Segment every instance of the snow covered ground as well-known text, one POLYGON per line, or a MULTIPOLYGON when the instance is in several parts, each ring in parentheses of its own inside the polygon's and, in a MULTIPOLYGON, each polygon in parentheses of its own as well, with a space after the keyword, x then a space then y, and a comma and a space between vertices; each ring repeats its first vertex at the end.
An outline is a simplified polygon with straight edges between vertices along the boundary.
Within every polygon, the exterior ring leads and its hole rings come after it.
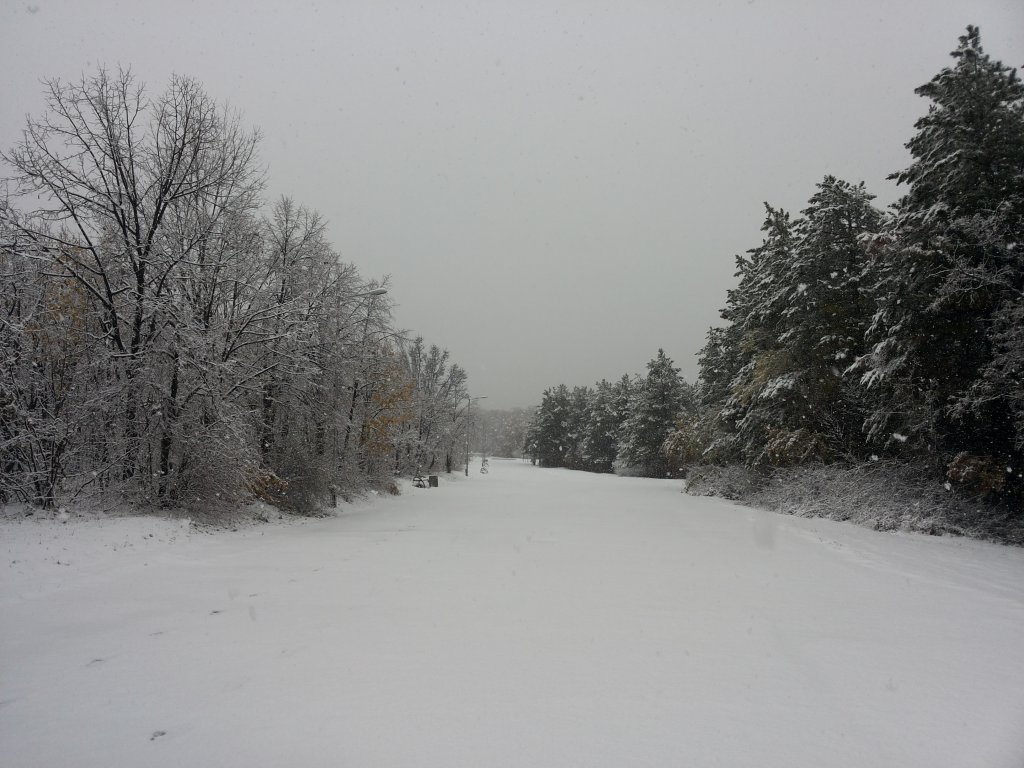
POLYGON ((1018 768, 1024 764, 1024 551, 971 541, 879 533, 835 522, 784 517, 679 493, 679 483, 592 475, 495 460, 490 473, 355 505, 337 518, 210 533, 155 518, 0 523, 0 761, 7 768, 34 766, 444 766, 758 766, 890 766, 1018 768))

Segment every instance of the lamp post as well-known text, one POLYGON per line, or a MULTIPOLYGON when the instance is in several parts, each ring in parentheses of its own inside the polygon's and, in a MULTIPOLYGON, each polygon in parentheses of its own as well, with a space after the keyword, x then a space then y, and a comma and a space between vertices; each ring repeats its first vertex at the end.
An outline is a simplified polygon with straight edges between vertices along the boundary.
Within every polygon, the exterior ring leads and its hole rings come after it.
POLYGON ((471 422, 470 418, 471 414, 471 405, 474 400, 486 399, 486 396, 471 397, 467 395, 467 412, 466 435, 466 450, 465 477, 469 476, 468 470, 470 458, 470 428, 471 422))

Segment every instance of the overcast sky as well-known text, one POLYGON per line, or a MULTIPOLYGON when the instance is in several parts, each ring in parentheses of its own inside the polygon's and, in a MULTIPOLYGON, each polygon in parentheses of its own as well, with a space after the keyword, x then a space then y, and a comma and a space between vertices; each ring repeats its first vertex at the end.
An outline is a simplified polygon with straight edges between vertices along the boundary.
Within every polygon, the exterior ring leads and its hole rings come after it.
POLYGON ((1024 65, 1024 2, 1017 0, 722 1, 542 2, 241 2, 0 0, 0 145, 8 149, 18 137, 26 114, 42 112, 41 77, 77 78, 101 65, 128 65, 157 93, 173 72, 193 76, 263 131, 269 197, 288 195, 327 217, 334 246, 367 277, 391 276, 397 323, 448 349, 469 374, 471 390, 493 408, 535 404, 546 385, 581 384, 638 372, 661 346, 693 381, 700 347, 734 281, 734 255, 759 244, 764 200, 799 212, 825 173, 866 183, 884 205, 898 194, 885 177, 908 163, 904 146, 927 103, 912 92, 944 66, 968 22, 980 25, 986 51, 1009 64, 1024 65))

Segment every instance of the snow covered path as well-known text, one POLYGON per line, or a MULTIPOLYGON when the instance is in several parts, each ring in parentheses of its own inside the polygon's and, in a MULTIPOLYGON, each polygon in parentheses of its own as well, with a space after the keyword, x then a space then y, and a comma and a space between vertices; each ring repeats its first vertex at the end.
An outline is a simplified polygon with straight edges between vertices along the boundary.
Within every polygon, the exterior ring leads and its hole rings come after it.
POLYGON ((5 766, 405 766, 445 768, 507 766, 779 766, 890 766, 1018 768, 1024 764, 1024 551, 974 542, 879 533, 828 521, 789 518, 680 494, 678 483, 538 469, 512 461, 492 461, 492 473, 357 506, 339 518, 206 535, 148 518, 91 523, 0 523, 0 762, 5 766))

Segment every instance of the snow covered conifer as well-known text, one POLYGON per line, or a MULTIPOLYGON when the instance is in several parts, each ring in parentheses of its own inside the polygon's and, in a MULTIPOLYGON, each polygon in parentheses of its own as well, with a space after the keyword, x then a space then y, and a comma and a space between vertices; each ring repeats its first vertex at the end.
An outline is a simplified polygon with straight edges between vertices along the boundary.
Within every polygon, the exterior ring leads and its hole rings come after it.
POLYGON ((560 467, 565 465, 565 455, 569 440, 568 434, 570 407, 570 393, 567 387, 563 384, 544 390, 541 404, 538 408, 533 421, 528 432, 526 449, 533 460, 543 467, 560 467))
POLYGON ((862 349, 868 311, 859 287, 866 253, 860 238, 878 227, 880 217, 864 187, 826 176, 799 219, 794 220, 785 212, 767 205, 763 244, 737 260, 741 284, 731 292, 722 316, 733 323, 725 329, 712 329, 701 357, 701 397, 704 410, 699 428, 686 430, 683 454, 692 455, 695 441, 707 441, 706 458, 713 460, 741 460, 749 464, 781 465, 828 459, 858 451, 862 422, 861 393, 844 371, 862 349))
POLYGON ((680 415, 685 412, 691 413, 696 410, 691 388, 679 375, 679 371, 663 350, 659 348, 657 356, 648 363, 648 374, 634 390, 630 403, 629 414, 623 425, 621 433, 618 461, 630 470, 649 477, 663 477, 669 472, 669 462, 663 450, 665 440, 674 428, 680 415))
POLYGON ((729 423, 731 412, 728 406, 731 395, 731 383, 745 363, 747 357, 740 348, 741 336, 737 325, 731 324, 724 327, 709 329, 706 342, 699 355, 699 377, 697 398, 701 433, 705 436, 701 457, 710 462, 736 460, 735 439, 729 423))
POLYGON ((778 286, 789 282, 769 326, 775 335, 764 339, 776 368, 775 375, 758 391, 754 408, 775 411, 759 423, 772 425, 764 435, 763 460, 776 465, 813 459, 830 460, 842 455, 862 453, 863 393, 852 376, 844 375, 845 370, 863 350, 863 338, 869 319, 869 309, 860 289, 866 254, 862 239, 865 233, 876 231, 882 218, 864 187, 826 176, 792 228, 795 236, 790 263, 778 263, 786 272, 779 276, 778 286), (772 391, 773 384, 785 380, 786 387, 772 391))
POLYGON ((867 425, 877 443, 947 459, 962 451, 1019 467, 1022 459, 1020 427, 1024 408, 1019 386, 1022 333, 1011 330, 1024 302, 1024 262, 1020 250, 1024 234, 1024 88, 1015 70, 991 59, 982 49, 979 30, 970 26, 952 55, 956 62, 915 91, 930 101, 928 113, 916 122, 917 132, 907 145, 914 160, 908 168, 891 177, 910 188, 897 205, 895 221, 881 236, 870 274, 872 294, 879 307, 869 334, 872 346, 859 365, 877 408, 867 425))
POLYGON ((591 402, 594 394, 589 387, 580 386, 572 388, 568 403, 568 410, 565 421, 565 439, 564 466, 573 469, 590 469, 589 463, 585 457, 584 443, 591 414, 591 402))
POLYGON ((618 452, 619 434, 628 408, 629 376, 624 376, 616 385, 602 379, 595 387, 584 445, 584 454, 589 468, 598 472, 612 472, 614 462, 618 452))
POLYGON ((795 381, 791 363, 777 341, 786 331, 786 313, 793 293, 801 289, 792 279, 796 233, 789 213, 765 204, 766 216, 762 228, 766 235, 762 245, 737 258, 739 285, 728 293, 727 305, 722 311, 722 317, 733 324, 729 331, 718 336, 718 342, 728 341, 732 348, 718 350, 721 359, 729 361, 716 378, 727 372, 732 374, 727 397, 718 414, 717 422, 722 434, 718 442, 725 455, 737 457, 751 463, 759 462, 771 437, 780 433, 783 411, 792 406, 795 381))

